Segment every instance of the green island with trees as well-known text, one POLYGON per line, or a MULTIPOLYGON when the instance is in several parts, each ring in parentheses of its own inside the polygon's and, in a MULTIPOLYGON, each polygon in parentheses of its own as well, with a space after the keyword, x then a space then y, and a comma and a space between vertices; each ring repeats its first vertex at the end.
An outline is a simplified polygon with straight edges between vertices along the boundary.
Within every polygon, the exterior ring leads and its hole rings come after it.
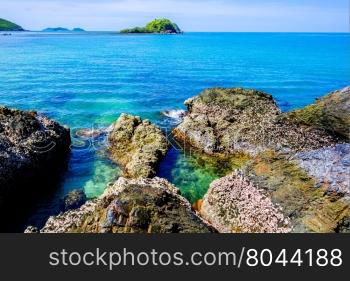
POLYGON ((24 29, 20 26, 14 23, 1 18, 0 19, 0 31, 24 31, 24 29))
POLYGON ((137 33, 158 34, 179 34, 183 33, 180 29, 176 23, 174 23, 168 19, 155 19, 147 24, 145 27, 137 27, 128 29, 124 29, 119 32, 125 34, 132 33, 137 33))

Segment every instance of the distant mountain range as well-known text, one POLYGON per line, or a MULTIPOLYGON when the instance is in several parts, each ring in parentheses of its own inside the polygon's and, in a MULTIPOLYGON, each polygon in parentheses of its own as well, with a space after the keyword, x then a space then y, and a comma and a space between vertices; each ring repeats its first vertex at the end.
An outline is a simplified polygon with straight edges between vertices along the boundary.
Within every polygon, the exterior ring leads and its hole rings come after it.
MULTIPOLYGON (((0 32, 3 31, 26 31, 22 27, 14 23, 4 19, 0 18, 0 32)), ((54 28, 47 28, 41 31, 46 32, 85 32, 85 30, 81 28, 75 28, 71 30, 61 27, 58 27, 54 28)))
POLYGON ((68 28, 57 27, 55 28, 47 28, 41 31, 46 32, 72 32, 70 31, 75 32, 85 32, 85 30, 81 28, 75 28, 71 30, 67 29, 68 28))
POLYGON ((20 26, 14 23, 1 18, 0 19, 0 31, 24 31, 24 29, 20 26))

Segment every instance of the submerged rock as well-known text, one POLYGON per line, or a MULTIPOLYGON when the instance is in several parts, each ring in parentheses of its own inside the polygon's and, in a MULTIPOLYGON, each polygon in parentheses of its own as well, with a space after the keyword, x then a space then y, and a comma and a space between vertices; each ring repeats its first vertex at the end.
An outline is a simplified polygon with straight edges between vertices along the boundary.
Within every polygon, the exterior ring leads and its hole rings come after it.
POLYGON ((63 199, 61 203, 62 207, 61 208, 63 212, 73 209, 76 209, 82 206, 87 200, 87 198, 83 190, 76 189, 68 193, 63 199))
POLYGON ((156 126, 152 124, 147 120, 141 120, 141 118, 129 115, 122 114, 116 122, 112 126, 108 137, 110 144, 109 151, 112 159, 122 167, 125 177, 136 178, 147 178, 155 176, 157 167, 160 161, 165 155, 168 149, 169 144, 166 138, 160 129, 156 126))
POLYGON ((233 232, 250 233, 285 233, 291 231, 289 219, 284 216, 279 207, 274 204, 259 188, 254 185, 245 177, 237 173, 230 175, 214 181, 211 185, 200 206, 200 214, 217 229, 221 232, 229 233, 233 232))
POLYGON ((117 233, 204 233, 215 232, 215 230, 198 217, 188 201, 179 194, 179 190, 165 179, 158 178, 148 179, 133 179, 119 178, 116 182, 108 187, 103 195, 99 198, 88 202, 78 209, 69 211, 56 217, 51 217, 41 231, 42 233, 49 232, 78 232, 89 233, 87 232, 100 233, 108 232, 117 233))
POLYGON ((75 132, 76 136, 81 138, 90 139, 97 138, 103 134, 108 130, 106 129, 100 129, 102 128, 97 129, 81 128, 75 132))
POLYGON ((333 92, 326 96, 317 100, 315 104, 310 105, 300 110, 296 110, 290 113, 290 117, 294 119, 298 122, 309 125, 326 130, 333 134, 337 134, 343 138, 348 141, 350 140, 350 86, 343 89, 333 92))
POLYGON ((38 187, 37 181, 43 181, 44 178, 50 177, 51 173, 61 166, 70 149, 70 130, 43 116, 39 115, 35 112, 15 110, 4 107, 0 107, 0 208, 11 195, 19 196, 27 191, 28 183, 38 187))
POLYGON ((322 130, 306 125, 302 125, 296 122, 287 115, 282 113, 271 96, 260 91, 237 88, 228 89, 220 88, 215 88, 206 90, 198 96, 190 99, 185 102, 188 108, 188 113, 181 124, 173 130, 174 137, 178 140, 185 146, 188 144, 208 154, 223 153, 230 154, 238 151, 249 152, 253 154, 266 150, 271 150, 282 152, 295 152, 309 150, 331 145, 336 143, 337 139, 322 130))

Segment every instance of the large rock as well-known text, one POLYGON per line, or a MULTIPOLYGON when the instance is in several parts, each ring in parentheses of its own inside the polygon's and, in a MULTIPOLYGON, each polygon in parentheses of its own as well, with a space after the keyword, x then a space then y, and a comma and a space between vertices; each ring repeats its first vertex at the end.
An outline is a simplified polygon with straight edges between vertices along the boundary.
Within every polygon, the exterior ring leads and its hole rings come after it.
POLYGON ((129 115, 122 114, 118 120, 112 125, 109 137, 110 146, 109 151, 112 159, 122 167, 125 177, 136 178, 148 178, 156 175, 156 170, 160 160, 165 156, 169 145, 166 138, 160 129, 156 126, 152 124, 147 120, 141 120, 141 118, 129 115))
POLYGON ((263 192, 246 178, 238 173, 224 177, 213 182, 203 200, 200 210, 201 215, 221 232, 229 233, 233 232, 250 233, 283 233, 290 232, 290 220, 281 212, 279 207, 272 202, 263 192))
POLYGON ((244 168, 244 173, 252 182, 266 193, 273 203, 279 205, 284 215, 290 219, 293 232, 337 232, 341 229, 346 229, 343 224, 350 216, 350 210, 349 197, 339 193, 331 192, 332 188, 328 183, 322 183, 316 178, 311 176, 301 167, 299 163, 277 154, 274 152, 266 152, 261 153, 244 168))
POLYGON ((282 113, 271 96, 260 91, 237 88, 230 89, 216 88, 207 90, 195 97, 190 99, 185 102, 188 108, 188 113, 181 124, 173 130, 174 137, 181 142, 184 146, 189 145, 209 154, 222 153, 230 154, 239 151, 248 152, 254 154, 266 150, 271 150, 282 152, 295 152, 313 149, 331 145, 337 142, 336 138, 320 129, 307 125, 296 122, 287 115, 282 113))
POLYGON ((305 114, 311 112, 307 106, 304 110, 287 113, 282 113, 271 96, 255 90, 218 88, 220 89, 209 89, 197 96, 186 101, 188 112, 182 123, 173 131, 175 138, 180 141, 185 148, 193 147, 213 158, 218 158, 223 154, 235 158, 235 152, 242 152, 250 155, 250 160, 242 167, 244 176, 228 176, 214 182, 199 206, 202 216, 222 232, 316 232, 349 232, 350 213, 348 144, 343 143, 348 107, 348 89, 335 92, 312 107, 316 107, 315 121, 302 120, 305 114), (287 220, 289 224, 283 224, 287 220))
MULTIPOLYGON (((207 225, 202 219, 198 217, 188 201, 180 195, 177 188, 164 179, 159 178, 147 179, 135 179, 119 178, 116 182, 108 187, 103 195, 99 198, 88 202, 78 209, 69 211, 56 217, 51 217, 41 231, 43 233, 47 232, 56 233, 61 232, 103 233, 107 232, 118 233, 203 233, 216 232, 213 228, 207 225)), ((29 227, 27 232, 31 232, 29 227)))
POLYGON ((58 167, 62 166, 63 161, 70 149, 70 134, 69 129, 63 127, 51 120, 34 112, 29 112, 0 107, 0 208, 9 197, 15 193, 16 197, 28 191, 28 183, 34 186, 38 185, 36 181, 40 181, 50 176, 52 171, 56 171, 58 167))
POLYGON ((328 184, 320 185, 296 164, 273 152, 265 152, 260 154, 245 167, 240 173, 225 177, 213 182, 201 205, 200 212, 203 217, 214 225, 220 232, 296 232, 300 233, 311 232, 349 232, 350 208, 350 197, 340 195, 336 193, 330 193, 328 184))
POLYGON ((324 97, 317 100, 315 104, 310 105, 300 110, 296 110, 291 113, 290 112, 290 116, 300 122, 300 123, 309 125, 329 131, 330 133, 337 134, 341 137, 348 141, 350 140, 350 86, 343 89, 334 92, 324 97))

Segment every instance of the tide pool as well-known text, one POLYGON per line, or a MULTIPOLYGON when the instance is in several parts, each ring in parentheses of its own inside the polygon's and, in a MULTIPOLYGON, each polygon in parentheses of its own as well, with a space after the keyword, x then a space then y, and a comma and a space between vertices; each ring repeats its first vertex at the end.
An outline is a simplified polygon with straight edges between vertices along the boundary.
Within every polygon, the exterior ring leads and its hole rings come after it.
MULTIPOLYGON (((329 92, 349 85, 350 71, 350 35, 338 33, 190 33, 176 36, 152 35, 122 35, 108 32, 68 33, 53 34, 29 32, 19 33, 14 32, 12 36, 0 36, 0 104, 15 108, 36 110, 73 129, 78 128, 107 127, 124 112, 150 119, 169 132, 174 125, 173 121, 160 113, 166 110, 185 109, 182 102, 209 87, 240 87, 255 88, 272 94, 284 111, 305 106, 329 92)), ((102 193, 107 183, 119 176, 120 170, 107 159, 102 150, 89 145, 89 147, 74 147, 65 173, 59 186, 53 195, 41 200, 17 228, 22 229, 29 224, 41 226, 50 215, 56 214, 58 201, 70 191, 77 188, 84 190, 90 199, 102 193)), ((162 163, 159 175, 167 178, 179 187, 192 203, 204 195, 210 182, 223 173, 195 158, 186 156, 180 151, 172 149, 162 163)))

